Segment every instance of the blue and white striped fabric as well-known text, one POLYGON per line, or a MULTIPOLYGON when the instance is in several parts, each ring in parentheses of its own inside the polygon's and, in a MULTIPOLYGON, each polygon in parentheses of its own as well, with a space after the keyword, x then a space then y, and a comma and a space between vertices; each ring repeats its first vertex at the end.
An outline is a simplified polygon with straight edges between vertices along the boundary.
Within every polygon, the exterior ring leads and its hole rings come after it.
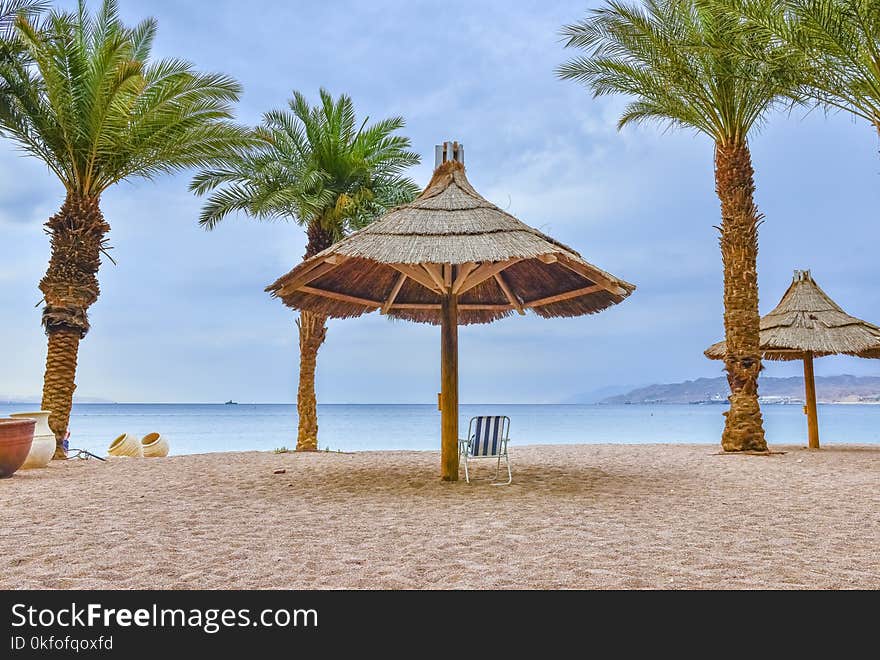
POLYGON ((503 451, 503 422, 505 418, 502 416, 482 416, 474 418, 474 433, 470 439, 470 455, 475 456, 496 456, 503 451))

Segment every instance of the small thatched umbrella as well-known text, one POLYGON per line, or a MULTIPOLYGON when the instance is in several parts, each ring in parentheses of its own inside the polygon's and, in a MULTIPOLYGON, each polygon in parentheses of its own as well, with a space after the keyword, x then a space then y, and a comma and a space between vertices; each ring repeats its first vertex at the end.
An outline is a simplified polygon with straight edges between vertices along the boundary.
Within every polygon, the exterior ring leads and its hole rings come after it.
MULTIPOLYGON (((819 448, 819 437, 813 357, 842 354, 871 358, 880 358, 880 327, 848 315, 816 284, 809 271, 795 270, 792 283, 775 309, 760 320, 760 345, 764 359, 781 361, 804 360, 806 404, 804 408, 808 418, 809 444, 810 448, 819 448)), ((708 348, 704 354, 711 359, 723 359, 725 354, 725 342, 719 342, 708 348)))
POLYGON ((339 318, 355 317, 377 310, 391 317, 442 326, 441 357, 442 479, 458 480, 458 371, 457 326, 491 322, 515 313, 524 315, 528 309, 545 318, 578 316, 595 313, 624 300, 636 287, 586 262, 577 252, 530 227, 481 197, 466 179, 462 148, 456 143, 446 143, 438 149, 438 166, 427 187, 414 202, 393 209, 371 224, 297 266, 266 289, 289 306, 339 318))

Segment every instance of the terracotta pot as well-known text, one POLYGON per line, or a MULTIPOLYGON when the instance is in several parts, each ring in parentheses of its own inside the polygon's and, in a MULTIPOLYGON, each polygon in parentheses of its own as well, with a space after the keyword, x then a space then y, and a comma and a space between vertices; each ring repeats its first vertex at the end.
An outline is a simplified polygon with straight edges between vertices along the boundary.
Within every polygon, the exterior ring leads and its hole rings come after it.
POLYGON ((34 411, 30 412, 14 413, 9 416, 18 419, 35 419, 36 423, 32 445, 27 457, 20 469, 44 468, 52 459, 56 446, 55 436, 48 425, 49 411, 34 411))
POLYGON ((1 418, 0 423, 0 478, 11 477, 21 466, 25 461, 31 448, 36 420, 30 419, 11 419, 1 418))
POLYGON ((158 433, 150 433, 142 438, 141 443, 144 457, 164 457, 168 455, 169 451, 169 445, 163 436, 158 433))
POLYGON ((143 457, 143 453, 142 446, 139 440, 130 434, 124 433, 116 438, 109 446, 108 453, 114 456, 143 457))

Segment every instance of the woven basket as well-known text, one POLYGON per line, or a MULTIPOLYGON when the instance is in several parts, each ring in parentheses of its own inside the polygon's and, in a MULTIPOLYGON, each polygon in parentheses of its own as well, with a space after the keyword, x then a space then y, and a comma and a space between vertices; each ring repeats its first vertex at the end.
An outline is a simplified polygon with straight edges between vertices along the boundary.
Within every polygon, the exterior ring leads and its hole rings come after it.
POLYGON ((141 439, 142 450, 144 457, 164 457, 168 455, 169 451, 169 445, 163 436, 158 433, 150 433, 141 439))
POLYGON ((128 433, 124 433, 116 438, 109 446, 108 453, 114 456, 139 457, 143 457, 143 450, 140 441, 136 438, 128 433))

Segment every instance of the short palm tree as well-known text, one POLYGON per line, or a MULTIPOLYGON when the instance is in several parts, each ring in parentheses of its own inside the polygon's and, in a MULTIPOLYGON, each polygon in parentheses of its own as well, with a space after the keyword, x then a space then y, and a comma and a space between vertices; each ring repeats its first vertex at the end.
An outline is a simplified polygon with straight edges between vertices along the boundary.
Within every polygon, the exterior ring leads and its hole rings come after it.
MULTIPOLYGON (((420 189, 402 173, 420 160, 410 149, 410 139, 393 133, 405 126, 402 117, 393 117, 368 125, 368 118, 358 125, 352 100, 343 94, 336 100, 322 88, 319 105, 312 107, 302 93, 295 92, 287 110, 268 112, 256 133, 262 144, 233 153, 219 166, 205 170, 194 178, 192 189, 199 195, 210 194, 202 210, 201 223, 206 229, 211 229, 232 212, 243 212, 257 219, 286 218, 306 227, 307 243, 304 258, 310 258, 344 236, 347 232, 364 226, 390 207, 410 201, 420 189)), ((303 310, 297 322, 299 329, 300 367, 297 407, 299 421, 297 451, 316 451, 318 427, 315 387, 316 355, 326 336, 326 317, 303 310)))
POLYGON ((726 0, 726 4, 739 15, 745 17, 751 27, 765 32, 791 49, 792 54, 802 59, 801 81, 796 100, 812 99, 828 108, 841 109, 868 121, 880 135, 880 1, 871 0, 726 0))
POLYGON ((0 131, 24 152, 43 161, 63 185, 67 194, 59 212, 45 223, 52 250, 48 269, 39 286, 44 296, 43 324, 49 340, 43 395, 43 408, 51 411, 50 424, 58 443, 57 458, 62 458, 61 444, 69 423, 79 343, 89 330, 87 311, 99 296, 98 273, 102 254, 106 254, 109 228, 100 208, 101 195, 115 183, 137 177, 153 177, 184 168, 208 166, 219 155, 248 144, 250 132, 231 123, 231 106, 241 93, 238 83, 223 75, 197 73, 188 62, 172 59, 150 62, 150 50, 157 23, 149 19, 130 29, 120 22, 115 1, 105 0, 94 17, 81 0, 75 13, 52 11, 38 28, 22 13, 15 21, 16 36, 24 50, 24 56, 0 62, 0 131))
POLYGON ((586 50, 586 55, 571 60, 560 67, 559 76, 585 83, 596 96, 619 94, 633 98, 619 121, 619 127, 649 121, 694 130, 709 137, 714 143, 716 191, 721 203, 720 243, 724 270, 724 320, 727 348, 725 363, 731 395, 721 444, 726 451, 767 450, 758 398, 758 377, 761 370, 757 276, 758 228, 761 218, 753 198, 755 188, 748 136, 791 86, 792 63, 775 52, 772 40, 741 29, 738 20, 718 10, 710 0, 646 0, 640 5, 612 2, 591 12, 585 20, 562 29, 568 46, 586 50), (767 54, 763 60, 737 57, 733 45, 747 39, 752 50, 763 48, 767 54))

